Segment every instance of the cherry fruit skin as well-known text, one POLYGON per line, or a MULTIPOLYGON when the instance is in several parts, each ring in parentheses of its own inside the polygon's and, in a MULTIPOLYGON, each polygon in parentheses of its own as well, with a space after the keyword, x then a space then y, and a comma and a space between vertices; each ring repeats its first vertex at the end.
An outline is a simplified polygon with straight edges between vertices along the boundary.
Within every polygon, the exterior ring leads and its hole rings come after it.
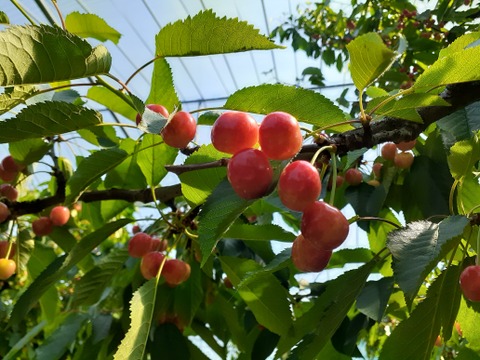
POLYGON ((165 279, 166 283, 171 286, 176 286, 185 281, 189 278, 191 272, 191 268, 189 264, 185 262, 178 259, 168 259, 165 263, 162 271, 162 275, 165 279))
MULTIPOLYGON (((150 110, 160 114, 167 118, 169 117, 169 113, 167 109, 163 106, 158 104, 147 104, 146 107, 150 110)), ((136 117, 136 126, 137 124, 138 126, 142 119, 142 115, 141 114, 137 114, 136 117)))
POLYGON ((162 252, 150 252, 143 256, 141 261, 140 268, 141 272, 145 279, 149 280, 156 277, 161 265, 164 260, 165 256, 162 252))
POLYGON ((9 208, 2 202, 0 202, 0 223, 3 223, 10 215, 11 214, 9 208))
POLYGON ((416 141, 415 139, 410 141, 405 142, 401 142, 397 144, 396 145, 398 149, 398 150, 402 151, 406 151, 411 150, 415 147, 416 143, 416 141))
POLYGON ((397 146, 393 143, 387 143, 383 145, 381 149, 381 154, 384 159, 392 161, 394 160, 395 156, 397 153, 397 146))
POLYGON ((180 149, 186 148, 188 144, 192 141, 195 136, 196 132, 196 122, 193 116, 188 112, 184 111, 180 111, 175 114, 162 130, 161 133, 163 139, 166 144, 172 147, 180 149))
MULTIPOLYGON (((0 258, 5 258, 7 254, 10 243, 9 241, 0 241, 0 258)), ((12 246, 9 257, 9 259, 13 259, 14 255, 15 255, 16 249, 15 242, 12 246)))
POLYGON ((321 183, 319 174, 316 168, 308 162, 303 160, 298 160, 287 165, 281 173, 278 184, 278 191, 280 199, 285 206, 291 210, 302 211, 306 207, 317 200, 321 192, 321 183))
POLYGON ((464 295, 468 300, 476 302, 480 302, 480 265, 472 265, 465 268, 462 272, 460 276, 460 286, 464 295))
POLYGON ((376 179, 380 179, 381 178, 381 174, 383 166, 383 164, 381 163, 374 163, 372 167, 372 171, 376 179))
POLYGON ((0 163, 0 178, 3 181, 8 183, 11 182, 15 180, 18 174, 18 172, 6 171, 0 163))
POLYGON ((246 113, 234 111, 228 111, 223 113, 218 117, 213 126, 211 132, 211 141, 214 147, 219 151, 231 154, 235 154, 242 150, 253 147, 258 143, 259 131, 258 125, 253 117, 246 113))
POLYGON ((0 187, 0 196, 2 196, 13 202, 14 201, 16 201, 18 197, 18 192, 16 188, 9 184, 1 184, 0 187))
POLYGON ((152 251, 153 243, 151 236, 143 232, 139 232, 134 235, 129 241, 128 246, 128 251, 130 256, 136 258, 140 258, 152 251))
POLYGON ((355 168, 349 168, 345 173, 345 180, 349 185, 353 186, 357 186, 361 184, 363 180, 363 176, 360 170, 359 170, 355 168))
POLYGON ((68 221, 70 217, 70 211, 68 207, 62 206, 57 206, 53 208, 52 209, 49 216, 49 217, 54 226, 61 226, 65 225, 68 221))
POLYGON ((15 161, 11 155, 7 155, 2 161, 2 166, 4 170, 8 172, 17 173, 24 169, 26 167, 25 166, 18 164, 15 161))
POLYGON ((16 264, 14 260, 2 258, 1 260, 0 258, 0 280, 6 280, 12 276, 15 273, 16 269, 16 264))
POLYGON ((263 119, 259 129, 259 140, 262 151, 264 151, 268 158, 275 160, 285 160, 291 158, 299 152, 302 145, 303 139, 298 121, 294 117, 287 113, 283 112, 272 112, 263 119))
POLYGON ((266 194, 273 180, 273 170, 266 155, 261 151, 257 149, 244 149, 233 156, 229 161, 227 167, 227 176, 229 181, 237 195, 244 199, 253 199, 261 197, 266 194))
POLYGON ((413 163, 414 159, 414 155, 412 153, 408 152, 403 152, 396 154, 396 155, 394 159, 394 163, 397 168, 403 169, 407 169, 411 167, 413 163))
POLYGON ((316 201, 304 210, 301 222, 301 231, 306 240, 310 242, 319 249, 326 250, 333 250, 342 244, 345 240, 349 232, 349 223, 343 214, 337 208, 322 201, 316 201))
POLYGON ((32 229, 36 236, 44 236, 50 234, 53 230, 53 224, 49 217, 43 216, 32 222, 32 229))
POLYGON ((299 271, 306 272, 318 272, 323 270, 327 266, 330 259, 332 255, 332 251, 328 250, 322 250, 317 248, 309 241, 305 240, 304 236, 300 234, 294 241, 293 243, 291 255, 292 261, 295 266, 299 271))

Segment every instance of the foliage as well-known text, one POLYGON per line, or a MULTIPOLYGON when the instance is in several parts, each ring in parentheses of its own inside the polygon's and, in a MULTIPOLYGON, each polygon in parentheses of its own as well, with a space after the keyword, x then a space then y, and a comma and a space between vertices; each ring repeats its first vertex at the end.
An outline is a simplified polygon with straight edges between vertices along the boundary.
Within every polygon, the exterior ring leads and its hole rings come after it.
MULTIPOLYGON (((364 357, 386 359, 477 358, 479 305, 463 298, 458 280, 463 268, 472 264, 480 249, 480 115, 480 34, 473 24, 479 13, 475 5, 464 6, 462 1, 439 1, 435 8, 417 14, 415 6, 407 1, 352 1, 351 13, 333 9, 329 1, 317 3, 272 32, 283 40, 292 39, 293 47, 340 69, 348 62, 354 84, 359 94, 358 111, 352 119, 330 100, 312 90, 279 84, 263 84, 236 91, 217 112, 199 108, 198 126, 210 127, 221 111, 232 110, 263 114, 281 110, 291 113, 304 127, 304 146, 296 158, 311 160, 318 167, 324 185, 321 198, 341 209, 350 206, 356 213, 352 219, 368 238, 369 248, 336 249, 318 282, 315 274, 301 274, 291 261, 291 245, 301 228, 301 214, 283 206, 275 189, 279 174, 289 161, 271 161, 275 176, 268 194, 258 199, 242 200, 230 186, 225 169, 229 156, 208 145, 174 149, 164 143, 159 133, 181 107, 168 57, 200 56, 282 48, 252 26, 236 19, 218 17, 211 9, 168 25, 159 31, 151 45, 156 50, 149 99, 140 99, 128 89, 129 79, 118 79, 110 73, 112 56, 104 45, 92 46, 86 38, 117 43, 121 34, 95 14, 68 13, 64 28, 53 24, 8 25, 0 33, 0 110, 5 119, 0 122, 0 142, 8 144, 10 154, 22 168, 11 181, 21 193, 18 201, 3 194, 1 200, 10 213, 0 225, 3 237, 15 248, 16 275, 0 283, 0 357, 6 359, 82 359, 207 358, 206 349, 222 358, 261 359, 269 357, 295 359, 364 357), (132 222, 148 223, 142 231, 166 240, 166 256, 189 263, 190 277, 175 287, 162 278, 163 262, 155 279, 143 279, 140 259, 127 256, 127 242, 133 231, 132 222), (408 169, 380 156, 373 161, 363 161, 364 154, 388 141, 414 141, 414 164, 408 169), (35 236, 30 223, 60 203, 72 209, 69 221, 46 236, 35 236), (352 167, 361 169, 364 181, 358 186, 328 184, 329 178, 352 167), (92 101, 106 106, 125 122, 109 123, 92 106, 92 101), (167 118, 145 108, 146 103, 163 104, 171 114, 167 118), (29 178, 46 168, 42 184, 33 184, 29 178), (76 79, 91 78, 85 93, 81 92, 76 79), (63 149, 79 147, 73 158, 61 156, 63 149), (165 182, 168 172, 178 175, 177 184, 165 182), (116 130, 120 126, 132 128, 131 136, 116 130), (372 172, 373 163, 381 164, 381 173, 372 172), (135 126, 136 115, 144 114, 141 122, 135 126)), ((321 72, 311 68, 304 72, 316 86, 323 83, 321 72)), ((1 23, 8 23, 8 14, 0 12, 1 23)))

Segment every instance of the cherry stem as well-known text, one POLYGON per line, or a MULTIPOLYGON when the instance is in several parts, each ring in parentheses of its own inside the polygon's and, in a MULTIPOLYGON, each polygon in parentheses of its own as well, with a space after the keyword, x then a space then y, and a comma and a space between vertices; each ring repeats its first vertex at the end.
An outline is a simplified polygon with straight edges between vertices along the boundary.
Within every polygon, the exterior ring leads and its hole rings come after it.
POLYGON ((453 200, 455 191, 459 183, 459 180, 455 180, 450 190, 449 199, 449 210, 451 215, 454 215, 453 200))
POLYGON ((206 108, 202 108, 190 111, 191 114, 201 112, 211 111, 216 110, 225 110, 225 108, 223 107, 210 107, 206 108))
POLYGON ((9 245, 5 258, 8 259, 9 259, 10 254, 13 246, 13 242, 11 241, 13 233, 14 227, 14 225, 11 225, 9 237, 9 245))
POLYGON ((369 216, 361 217, 357 215, 348 220, 350 224, 357 221, 379 221, 384 222, 393 226, 398 229, 400 229, 403 227, 394 222, 383 218, 377 217, 373 217, 369 216))
POLYGON ((307 135, 310 136, 312 136, 321 132, 325 130, 333 128, 339 126, 343 125, 347 125, 357 123, 361 123, 361 121, 357 119, 351 119, 353 120, 349 120, 340 122, 333 124, 327 125, 318 129, 317 129, 314 131, 309 131, 307 135))
POLYGON ((153 63, 157 60, 163 57, 158 55, 152 59, 141 66, 136 70, 130 76, 125 82, 125 85, 129 85, 127 84, 141 71, 148 66, 153 63))
POLYGON ((56 0, 52 0, 52 2, 59 16, 62 26, 63 30, 67 31, 66 30, 66 27, 65 22, 63 18, 62 14, 59 8, 56 0))
POLYGON ((319 150, 318 149, 315 153, 310 162, 313 166, 314 165, 318 157, 322 152, 327 150, 330 151, 334 150, 334 147, 332 145, 322 146, 319 150))
POLYGON ((35 25, 35 23, 34 21, 29 15, 22 7, 20 4, 18 4, 16 0, 10 0, 13 5, 19 10, 32 25, 35 25))
POLYGON ((333 170, 332 177, 332 184, 330 198, 329 204, 333 206, 334 202, 336 189, 337 169, 337 161, 336 156, 333 152, 331 155, 332 161, 332 166, 333 170))
POLYGON ((373 108, 369 113, 370 117, 376 111, 380 108, 382 107, 389 102, 400 96, 401 96, 414 92, 414 90, 413 88, 409 88, 409 89, 402 90, 395 94, 382 101, 373 108))

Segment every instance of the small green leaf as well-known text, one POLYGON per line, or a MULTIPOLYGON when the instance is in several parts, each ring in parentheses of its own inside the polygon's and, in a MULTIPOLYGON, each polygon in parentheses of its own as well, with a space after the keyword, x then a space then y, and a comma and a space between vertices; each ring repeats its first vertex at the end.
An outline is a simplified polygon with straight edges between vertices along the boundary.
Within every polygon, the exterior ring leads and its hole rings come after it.
POLYGON ((437 224, 423 220, 410 223, 406 228, 392 231, 389 235, 387 245, 393 256, 394 261, 393 263, 394 273, 396 280, 408 299, 412 300, 427 275, 458 241, 458 237, 461 236, 468 222, 468 218, 464 216, 451 216, 437 224))
POLYGON ((177 108, 181 106, 180 101, 174 87, 174 82, 171 69, 167 61, 163 58, 159 58, 154 62, 154 66, 151 83, 150 93, 146 101, 147 104, 160 104, 167 108, 170 113, 177 107, 177 108))
POLYGON ((0 96, 0 115, 12 109, 16 106, 20 104, 25 103, 26 100, 35 95, 39 91, 35 87, 31 86, 15 86, 11 87, 6 87, 3 92, 0 96))
POLYGON ((459 180, 471 173, 472 169, 476 163, 480 160, 480 134, 471 139, 458 142, 450 148, 450 153, 448 156, 448 162, 452 176, 457 180, 459 180))
POLYGON ((88 98, 104 106, 111 111, 119 114, 130 120, 135 121, 137 113, 138 112, 134 109, 121 98, 111 91, 104 87, 97 86, 93 86, 88 90, 87 95, 88 98))
POLYGON ((212 10, 207 10, 199 13, 193 17, 188 17, 184 20, 177 21, 162 28, 155 38, 156 48, 156 54, 163 56, 195 56, 236 52, 252 50, 267 50, 281 47, 270 41, 267 37, 260 35, 258 30, 246 22, 237 19, 219 18, 212 10))
POLYGON ((274 275, 269 273, 263 273, 252 280, 245 283, 241 286, 238 286, 247 273, 250 272, 261 270, 261 266, 253 260, 244 259, 232 257, 220 257, 222 267, 228 277, 237 288, 239 294, 251 310, 259 323, 274 333, 281 335, 285 334, 292 321, 292 316, 288 299, 288 292, 280 283, 274 275))
POLYGON ((164 166, 173 163, 179 151, 165 144, 162 139, 161 136, 152 134, 145 134, 139 147, 136 161, 145 177, 149 186, 154 187, 158 185, 162 179, 166 176, 167 172, 164 166))
POLYGON ((198 233, 202 256, 202 266, 205 264, 217 242, 234 221, 253 201, 249 201, 242 199, 236 194, 227 180, 225 180, 218 185, 202 207, 199 216, 199 228, 198 233))
POLYGON ((94 14, 83 14, 78 12, 74 12, 67 15, 65 19, 65 24, 68 31, 83 38, 94 38, 103 42, 109 40, 116 44, 118 44, 121 34, 113 28, 107 24, 105 20, 94 14))
POLYGON ((21 164, 31 164, 40 160, 51 148, 54 145, 39 138, 35 138, 33 139, 28 139, 10 143, 9 146, 9 151, 15 160, 17 162, 21 164))
POLYGON ((393 63, 396 57, 396 53, 386 47, 381 38, 377 33, 368 33, 357 37, 346 46, 350 56, 350 69, 353 81, 357 89, 362 91, 366 88, 384 73, 393 63))
POLYGON ((118 148, 109 148, 111 149, 100 150, 94 153, 80 163, 71 178, 67 181, 66 195, 67 197, 65 203, 71 203, 75 201, 86 188, 96 180, 119 164, 129 156, 127 152, 118 148))
POLYGON ((8 17, 6 13, 2 11, 0 11, 0 24, 9 24, 10 22, 8 17))
POLYGON ((208 125, 210 126, 214 124, 216 120, 221 114, 221 112, 215 111, 208 111, 203 113, 198 117, 197 124, 200 125, 208 125))
POLYGON ((246 224, 233 224, 226 232, 223 237, 245 240, 251 240, 270 241, 274 240, 277 241, 292 242, 296 237, 296 235, 283 229, 283 228, 277 225, 273 224, 252 225, 246 224))
POLYGON ((102 45, 92 48, 90 44, 82 39, 58 27, 43 25, 37 26, 30 25, 26 26, 10 26, 0 33, 0 55, 3 64, 0 70, 0 86, 5 86, 44 83, 74 79, 107 73, 110 69, 111 63, 111 57, 106 48, 102 45))
POLYGON ((391 294, 393 290, 394 281, 392 277, 388 277, 375 281, 371 281, 367 282, 361 293, 359 295, 357 299, 357 307, 359 311, 376 321, 381 322, 391 294))
MULTIPOLYGON (((343 111, 322 95, 314 91, 296 87, 277 84, 267 84, 263 85, 248 87, 237 91, 229 97, 224 107, 228 109, 251 112, 262 114, 267 114, 274 111, 283 111, 288 113, 295 117, 298 121, 318 126, 320 127, 335 124, 344 121, 344 116, 343 111)), ((351 127, 341 126, 334 128, 339 131, 350 129, 351 127)))
POLYGON ((101 123, 102 119, 101 114, 96 111, 80 106, 68 103, 52 101, 50 102, 38 103, 24 108, 16 117, 0 122, 0 143, 4 143, 18 141, 30 138, 36 138, 56 135, 66 133, 101 123))
POLYGON ((130 303, 131 320, 130 327, 117 350, 114 356, 114 360, 143 360, 150 331, 155 305, 157 286, 156 278, 150 280, 140 287, 134 294, 130 303))

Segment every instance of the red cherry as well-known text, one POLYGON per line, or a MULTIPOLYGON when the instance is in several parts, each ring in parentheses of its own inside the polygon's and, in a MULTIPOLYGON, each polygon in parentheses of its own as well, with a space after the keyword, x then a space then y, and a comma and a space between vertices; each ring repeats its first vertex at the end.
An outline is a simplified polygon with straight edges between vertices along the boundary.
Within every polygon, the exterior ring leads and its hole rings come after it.
POLYGON ((61 226, 65 225, 68 221, 70 217, 70 211, 68 207, 62 206, 57 206, 51 209, 49 217, 53 225, 57 226, 61 226))
POLYGON ((413 149, 416 144, 416 139, 414 139, 414 140, 406 142, 401 142, 397 144, 396 145, 398 149, 398 150, 403 151, 407 151, 413 149))
POLYGON ((140 232, 141 230, 140 226, 138 225, 133 225, 132 228, 132 233, 135 234, 140 232))
POLYGON ((372 167, 372 171, 375 177, 375 178, 380 179, 381 177, 381 173, 383 166, 383 164, 381 163, 374 163, 372 167))
MULTIPOLYGON (((147 104, 146 107, 151 110, 162 115, 167 118, 169 117, 169 113, 167 109, 163 106, 158 104, 147 104)), ((137 114, 136 117, 136 125, 137 125, 141 122, 142 118, 142 116, 141 114, 137 114)))
POLYGON ((227 171, 228 180, 239 197, 246 199, 253 199, 261 197, 266 194, 271 184, 273 177, 273 170, 266 155, 262 151, 255 149, 244 149, 233 156, 228 162, 227 171))
MULTIPOLYGON (((337 175, 336 180, 336 187, 337 189, 341 187, 345 181, 344 176, 340 175, 337 175)), ((331 190, 332 188, 332 177, 330 176, 327 187, 328 190, 331 190)))
POLYGON ((361 172, 358 169, 354 168, 349 168, 345 173, 345 180, 348 184, 353 186, 357 186, 361 184, 363 180, 363 176, 361 172))
POLYGON ((140 268, 141 272, 145 279, 149 280, 156 277, 162 263, 165 257, 164 253, 158 252, 150 252, 143 256, 141 261, 140 268))
POLYGON ((393 143, 387 143, 383 145, 381 149, 381 154, 384 159, 392 161, 394 160, 395 156, 397 153, 397 146, 393 143))
POLYGON ((0 202, 0 223, 3 223, 10 215, 11 214, 9 208, 4 203, 0 202))
POLYGON ((44 236, 50 234, 53 230, 53 224, 50 219, 49 217, 43 216, 32 222, 32 229, 36 236, 44 236))
POLYGON ((412 153, 408 152, 402 152, 395 155, 394 162, 395 166, 401 169, 406 169, 410 168, 413 163, 414 159, 414 155, 412 153))
POLYGON ((168 240, 164 239, 162 240, 156 237, 152 237, 152 246, 151 251, 165 251, 168 247, 168 240))
POLYGON ((11 155, 7 155, 2 161, 2 166, 4 170, 8 172, 17 173, 24 169, 25 167, 26 166, 16 163, 15 161, 11 155))
POLYGON ((303 272, 318 272, 323 270, 327 266, 333 252, 329 250, 323 250, 319 249, 312 244, 308 241, 306 241, 303 235, 299 235, 293 242, 292 251, 291 255, 293 263, 297 269, 303 272))
POLYGON ((172 147, 182 149, 186 147, 192 141, 195 136, 196 132, 196 122, 192 115, 188 112, 184 111, 180 111, 176 113, 166 125, 161 132, 164 142, 168 145, 172 147))
POLYGON ((191 269, 189 264, 177 259, 170 259, 166 261, 161 274, 165 279, 166 283, 171 286, 176 286, 188 279, 190 275, 191 269))
POLYGON ((216 149, 223 152, 233 154, 245 149, 254 147, 258 141, 258 125, 254 118, 246 113, 234 111, 228 111, 220 115, 215 122, 211 131, 211 142, 216 149))
POLYGON ((281 173, 278 184, 278 191, 280 199, 285 206, 291 210, 302 211, 307 206, 317 200, 321 192, 321 183, 319 174, 316 168, 308 162, 303 160, 298 160, 287 165, 281 173))
POLYGON ((294 117, 287 113, 283 112, 272 112, 263 119, 259 129, 259 140, 262 151, 264 151, 268 158, 276 160, 283 160, 291 158, 300 151, 303 139, 298 122, 294 117))
POLYGON ((1 184, 0 187, 0 197, 2 197, 2 196, 6 198, 10 201, 16 201, 18 197, 18 192, 16 189, 16 188, 9 184, 1 184))
MULTIPOLYGON (((5 258, 7 254, 10 243, 9 241, 0 241, 0 258, 5 258)), ((9 257, 11 259, 14 257, 16 250, 15 242, 12 246, 9 257)))
POLYGON ((6 280, 12 276, 15 273, 16 269, 16 262, 10 259, 6 259, 2 258, 1 260, 0 258, 0 280, 6 280))
POLYGON ((326 250, 332 250, 341 245, 345 240, 349 232, 349 223, 343 214, 337 208, 322 201, 316 201, 305 209, 302 217, 301 226, 301 231, 306 240, 310 242, 319 249, 326 250))
POLYGON ((152 251, 152 240, 151 236, 143 232, 139 232, 132 237, 129 241, 128 246, 128 250, 131 257, 140 258, 144 256, 148 253, 152 251))
POLYGON ((1 164, 0 165, 0 178, 5 182, 11 182, 15 180, 18 174, 18 172, 13 172, 5 170, 1 164))
POLYGON ((480 265, 470 265, 463 270, 460 276, 460 286, 464 295, 468 300, 476 302, 480 302, 480 265))

